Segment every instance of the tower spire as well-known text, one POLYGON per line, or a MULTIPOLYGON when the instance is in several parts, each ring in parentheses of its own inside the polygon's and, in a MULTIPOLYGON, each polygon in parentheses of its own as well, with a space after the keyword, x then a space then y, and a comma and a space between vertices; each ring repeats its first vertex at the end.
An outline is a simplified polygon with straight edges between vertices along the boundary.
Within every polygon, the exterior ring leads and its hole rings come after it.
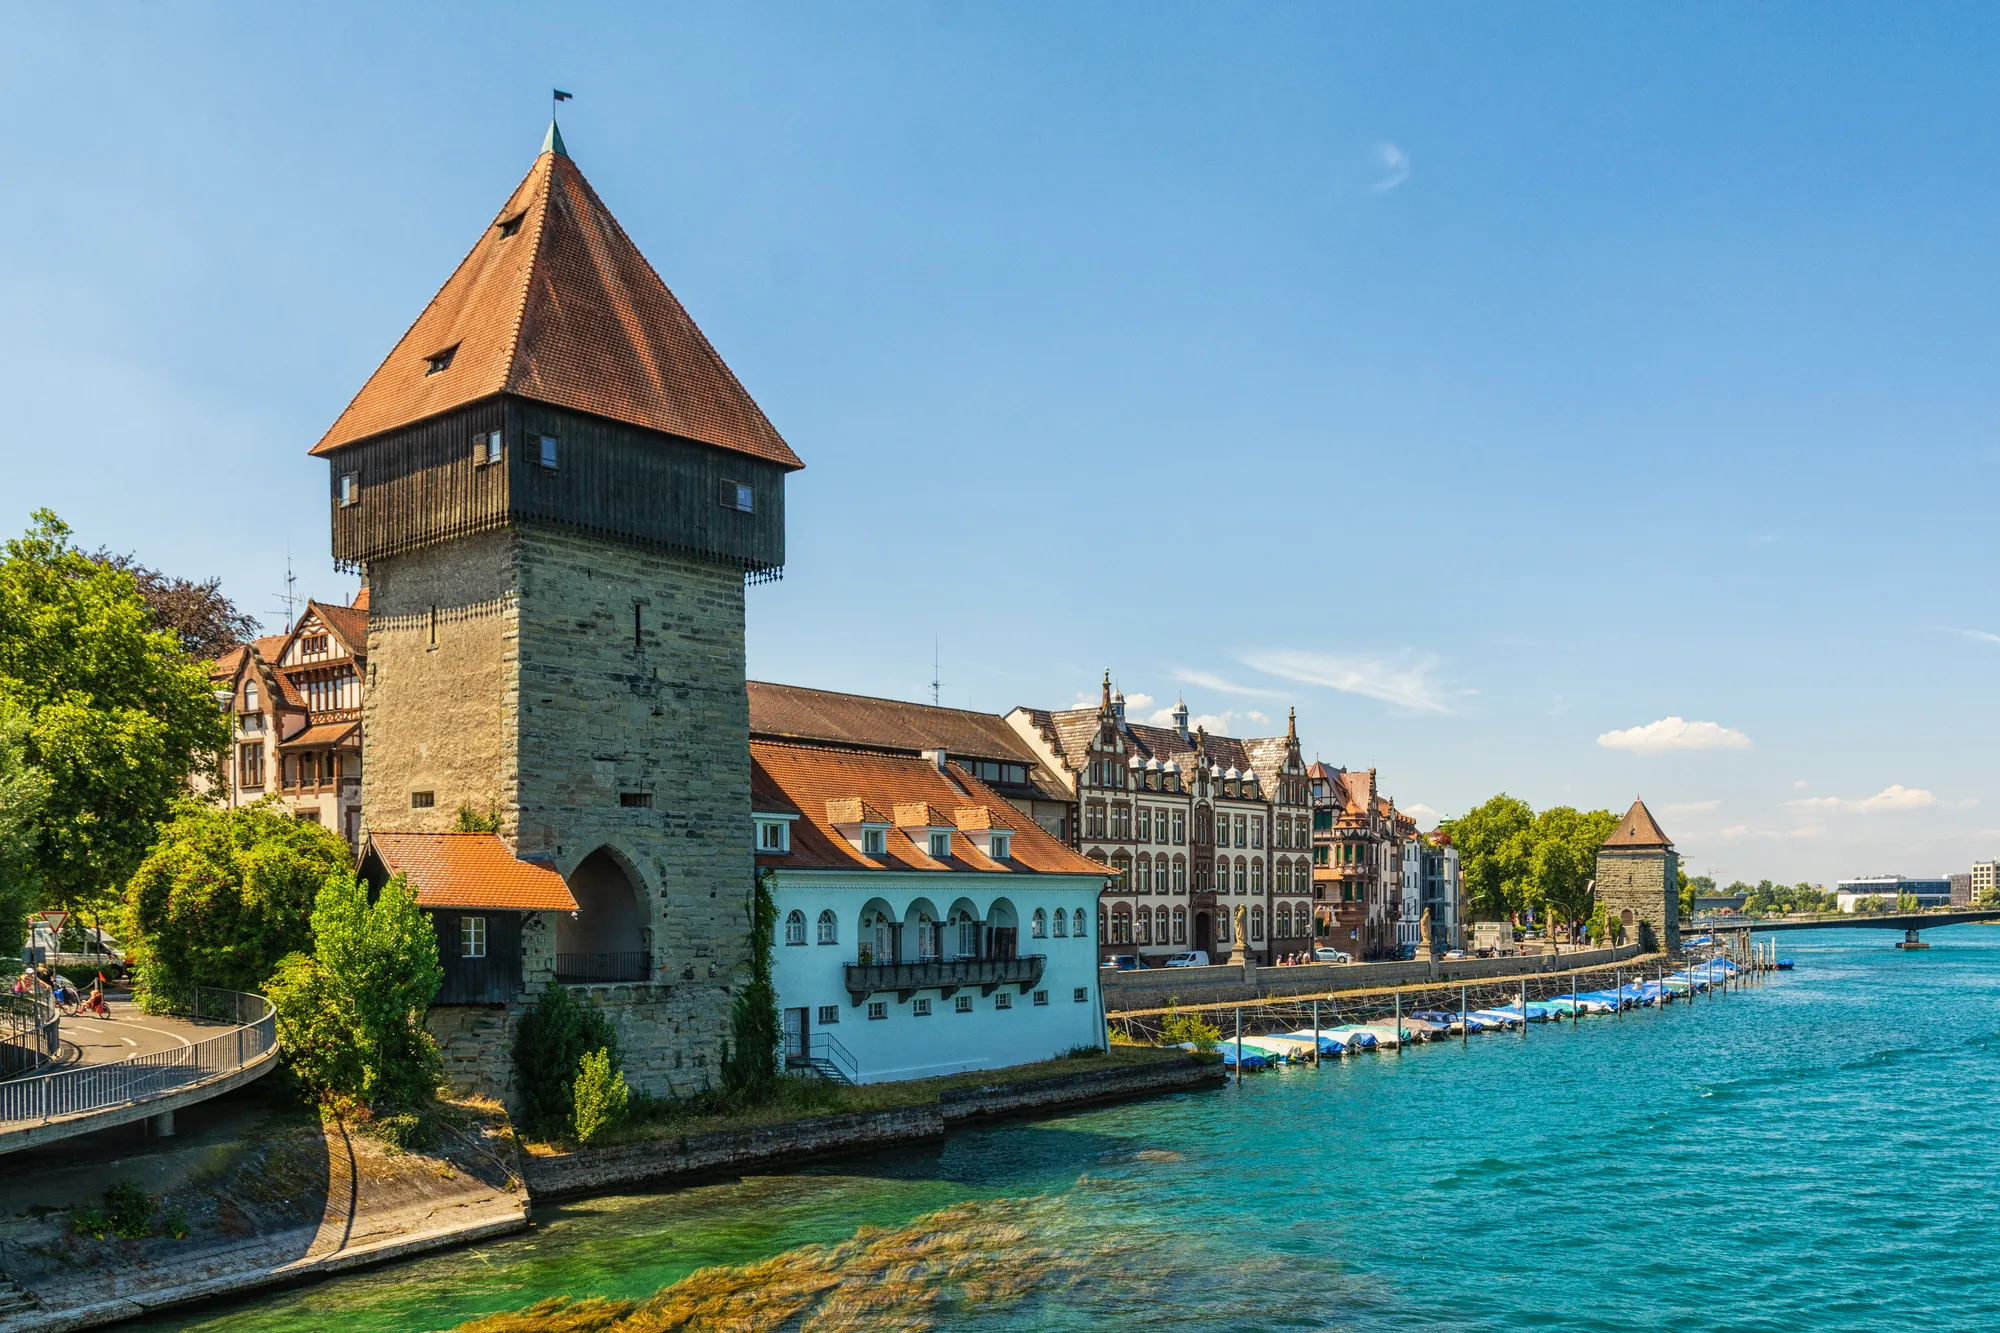
POLYGON ((1296 723, 1296 708, 1292 707, 1289 711, 1287 739, 1296 743, 1297 738, 1296 723))
POLYGON ((556 120, 552 117, 541 150, 541 154, 553 154, 567 158, 568 154, 556 120))

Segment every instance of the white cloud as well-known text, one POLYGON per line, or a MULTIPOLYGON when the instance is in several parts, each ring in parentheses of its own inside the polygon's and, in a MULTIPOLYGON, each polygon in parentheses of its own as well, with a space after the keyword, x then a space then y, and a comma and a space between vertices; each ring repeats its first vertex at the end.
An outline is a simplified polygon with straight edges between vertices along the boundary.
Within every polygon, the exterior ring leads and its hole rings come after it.
POLYGON ((1665 805, 1662 809, 1667 815, 1691 815, 1711 812, 1719 808, 1721 802, 1717 800, 1702 801, 1665 805))
POLYGON ((1736 839, 1747 835, 1750 831, 1747 824, 1736 824, 1720 830, 1720 836, 1729 839, 1736 839))
POLYGON ((1270 721, 1269 717, 1264 713, 1258 710, 1253 709, 1245 712, 1244 716, 1259 723, 1268 725, 1270 721))
POLYGON ((1832 796, 1796 799, 1785 803, 1789 807, 1807 809, 1836 809, 1859 814, 1871 814, 1929 808, 1942 804, 1929 790, 1907 788, 1898 783, 1892 785, 1867 798, 1845 799, 1832 796))
POLYGON ((1172 727, 1175 721, 1172 709, 1161 708, 1146 717, 1145 721, 1151 725, 1161 727, 1172 727))
POLYGON ((1759 829, 1753 831, 1747 824, 1737 824, 1721 830, 1719 835, 1726 839, 1734 840, 1749 836, 1779 840, 1811 839, 1823 836, 1825 829, 1818 825, 1806 825, 1786 830, 1759 829))
POLYGON ((1443 701, 1440 687, 1432 678, 1441 661, 1433 654, 1403 654, 1390 659, 1294 651, 1280 651, 1246 655, 1241 661, 1254 669, 1292 681, 1352 693, 1414 710, 1445 714, 1453 712, 1443 701))
POLYGON ((1434 827, 1441 818, 1439 811, 1422 803, 1416 803, 1399 807, 1404 813, 1416 821, 1420 827, 1428 826, 1434 827))
POLYGON ((1948 631, 1957 634, 1967 639, 1977 642, 2000 644, 2000 634, 1966 628, 1954 628, 1948 631))
POLYGON ((1377 145, 1374 151, 1378 162, 1384 173, 1382 177, 1367 186, 1368 193, 1383 194, 1393 190, 1406 181, 1411 173, 1411 165, 1407 154, 1393 143, 1385 141, 1377 145))
POLYGON ((1809 786, 1808 780, 1801 779, 1796 781, 1792 784, 1794 789, 1803 789, 1809 786))
POLYGON ((1144 693, 1134 693, 1126 695, 1126 702, 1128 713, 1139 712, 1151 708, 1155 702, 1154 697, 1144 693))
POLYGON ((1277 699, 1285 697, 1278 691, 1243 685, 1210 673, 1174 667, 1172 674, 1176 680, 1222 693, 1252 697, 1277 699))
POLYGON ((1679 716, 1670 716, 1648 724, 1604 733, 1597 736, 1597 744, 1605 748, 1628 750, 1637 753, 1653 753, 1681 750, 1703 750, 1721 748, 1748 748, 1752 743, 1745 733, 1708 721, 1689 722, 1679 716))

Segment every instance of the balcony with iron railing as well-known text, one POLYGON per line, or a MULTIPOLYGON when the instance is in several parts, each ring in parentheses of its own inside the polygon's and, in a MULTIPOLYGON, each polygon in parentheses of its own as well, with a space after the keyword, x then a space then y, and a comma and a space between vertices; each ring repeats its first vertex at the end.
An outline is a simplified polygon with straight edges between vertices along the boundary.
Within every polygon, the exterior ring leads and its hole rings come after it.
POLYGON ((854 1005, 859 1006, 872 994, 894 990, 902 1003, 920 990, 937 989, 943 998, 949 998, 960 989, 979 985, 982 995, 989 996, 1002 985, 1017 984, 1024 995, 1040 981, 1046 966, 1046 955, 1032 954, 1006 958, 931 959, 901 962, 857 962, 845 964, 845 987, 854 1005))
POLYGON ((652 953, 648 950, 635 951, 596 953, 557 953, 556 958, 555 977, 558 982, 567 984, 592 983, 641 982, 652 978, 652 953))

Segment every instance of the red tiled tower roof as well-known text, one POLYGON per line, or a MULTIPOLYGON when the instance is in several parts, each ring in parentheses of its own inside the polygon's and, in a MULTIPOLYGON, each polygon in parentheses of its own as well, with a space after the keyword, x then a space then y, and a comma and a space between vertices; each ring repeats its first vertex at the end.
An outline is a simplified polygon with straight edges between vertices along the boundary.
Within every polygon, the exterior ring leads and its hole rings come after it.
POLYGON ((462 263, 313 450, 317 456, 503 392, 691 439, 795 469, 803 466, 589 185, 552 132, 549 144, 462 263))
POLYGON ((1673 844, 1654 819, 1641 799, 1636 799, 1618 826, 1601 846, 1614 849, 1626 848, 1633 849, 1671 848, 1673 844))

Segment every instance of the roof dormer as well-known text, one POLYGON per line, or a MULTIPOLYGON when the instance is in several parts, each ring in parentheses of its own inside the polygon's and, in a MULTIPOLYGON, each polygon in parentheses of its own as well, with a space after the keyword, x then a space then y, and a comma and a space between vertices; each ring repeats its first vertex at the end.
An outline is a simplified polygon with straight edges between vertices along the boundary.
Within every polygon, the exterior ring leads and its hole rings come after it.
POLYGON ((827 822, 861 854, 868 857, 883 857, 887 855, 887 833, 894 825, 877 809, 860 797, 831 799, 827 803, 827 822))
POLYGON ((898 803, 894 808, 895 826, 935 860, 946 860, 952 856, 951 836, 957 830, 941 811, 925 802, 898 803))
POLYGON ((953 816, 959 833, 986 857, 995 861, 1006 861, 1011 855, 1012 830, 998 825, 989 806, 958 807, 953 816))

